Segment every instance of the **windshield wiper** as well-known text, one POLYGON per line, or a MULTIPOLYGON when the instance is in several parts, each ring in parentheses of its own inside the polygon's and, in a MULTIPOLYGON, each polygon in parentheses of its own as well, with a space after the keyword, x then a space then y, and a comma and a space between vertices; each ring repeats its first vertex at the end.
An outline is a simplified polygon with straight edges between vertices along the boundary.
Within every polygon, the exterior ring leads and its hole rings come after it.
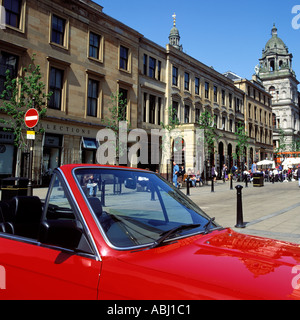
POLYGON ((160 238, 153 243, 149 248, 150 249, 158 247, 169 237, 171 236, 171 235, 183 230, 197 228, 201 226, 200 224, 188 224, 184 225, 181 225, 174 228, 168 231, 166 231, 162 233, 160 238))
POLYGON ((211 218, 204 226, 204 234, 205 234, 209 233, 210 229, 210 225, 214 222, 215 218, 215 217, 211 218))

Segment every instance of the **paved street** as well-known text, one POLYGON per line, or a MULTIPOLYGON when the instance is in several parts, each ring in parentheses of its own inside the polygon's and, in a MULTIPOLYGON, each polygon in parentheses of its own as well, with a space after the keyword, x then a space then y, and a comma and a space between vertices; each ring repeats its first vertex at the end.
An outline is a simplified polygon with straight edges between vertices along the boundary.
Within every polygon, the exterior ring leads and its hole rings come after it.
MULTIPOLYGON (((215 192, 211 193, 211 185, 193 188, 190 188, 190 198, 206 212, 210 217, 215 217, 217 222, 224 227, 230 227, 239 232, 272 238, 300 244, 300 189, 297 182, 269 183, 265 183, 264 187, 255 187, 251 184, 246 188, 244 183, 233 183, 233 190, 230 190, 230 186, 229 181, 225 183, 218 181, 214 188, 215 192), (243 186, 242 193, 243 215, 246 228, 235 228, 236 222, 237 192, 235 186, 239 184, 243 186)), ((44 200, 47 189, 34 189, 34 194, 39 196, 44 200)), ((182 192, 186 194, 186 189, 181 189, 182 192)))
MULTIPOLYGON (((196 203, 211 217, 216 217, 216 221, 221 225, 225 227, 230 227, 239 232, 288 241, 300 244, 300 189, 297 181, 292 182, 272 183, 267 182, 263 187, 255 187, 251 184, 246 188, 244 183, 233 183, 233 190, 230 190, 230 186, 229 182, 218 182, 214 187, 215 192, 211 193, 211 186, 199 187, 190 189, 190 198, 196 203), (237 191, 235 188, 238 184, 243 186, 242 193, 243 215, 244 221, 246 228, 235 228, 236 223, 237 191)), ((185 189, 181 190, 186 193, 185 189)))

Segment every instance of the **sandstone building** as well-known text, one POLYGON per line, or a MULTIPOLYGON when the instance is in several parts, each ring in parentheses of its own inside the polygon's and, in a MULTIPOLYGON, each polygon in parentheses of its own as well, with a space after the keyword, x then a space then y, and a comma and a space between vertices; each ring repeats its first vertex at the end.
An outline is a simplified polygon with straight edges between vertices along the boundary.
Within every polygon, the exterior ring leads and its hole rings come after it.
MULTIPOLYGON (((148 39, 138 32, 105 14, 101 6, 89 0, 72 0, 68 1, 54 0, 0 0, 3 8, 5 4, 6 20, 5 28, 0 29, 0 90, 3 90, 5 70, 9 69, 17 77, 21 77, 23 68, 28 65, 33 54, 36 54, 36 64, 40 65, 47 92, 53 92, 46 116, 39 124, 45 130, 44 134, 37 135, 34 148, 34 179, 37 184, 46 184, 53 169, 65 163, 96 163, 96 155, 98 144, 96 137, 98 131, 106 127, 107 119, 111 117, 112 94, 121 93, 126 101, 125 115, 131 129, 140 128, 146 131, 150 140, 151 129, 161 129, 161 123, 167 124, 170 105, 175 110, 181 129, 190 129, 190 135, 185 142, 191 149, 195 147, 195 130, 201 113, 206 110, 213 114, 220 138, 215 148, 214 157, 208 159, 210 165, 215 164, 219 169, 225 163, 231 167, 236 149, 235 132, 239 122, 243 123, 250 134, 250 145, 247 151, 246 163, 250 165, 252 161, 272 156, 272 135, 270 101, 270 94, 266 92, 260 84, 242 79, 233 80, 183 52, 175 17, 166 48, 162 47, 148 39)), ((0 135, 0 177, 9 176, 14 174, 26 176, 28 172, 28 149, 18 153, 13 146, 13 134, 6 131, 1 127, 0 135), (19 172, 15 172, 16 163, 19 164, 19 172)), ((158 171, 167 176, 172 167, 150 163, 151 151, 150 143, 148 149, 149 164, 138 165, 158 171)), ((186 167, 194 165, 187 159, 182 159, 186 167)), ((129 158, 127 165, 132 165, 129 158)))

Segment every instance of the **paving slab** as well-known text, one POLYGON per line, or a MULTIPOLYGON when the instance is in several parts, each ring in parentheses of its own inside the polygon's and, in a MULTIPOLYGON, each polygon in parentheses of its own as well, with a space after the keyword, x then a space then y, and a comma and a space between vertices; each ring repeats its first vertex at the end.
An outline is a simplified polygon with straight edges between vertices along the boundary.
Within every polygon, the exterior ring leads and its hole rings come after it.
MULTIPOLYGON (((234 182, 232 191, 229 182, 218 182, 214 187, 214 192, 211 192, 211 185, 193 188, 190 189, 190 198, 210 216, 216 217, 216 221, 224 227, 230 227, 238 232, 271 238, 300 244, 300 189, 296 180, 289 182, 282 182, 272 183, 266 182, 263 187, 254 187, 249 183, 247 188, 244 183, 234 182), (238 185, 243 186, 242 193, 242 198, 243 220, 245 224, 245 228, 235 228, 237 221, 237 190, 234 188, 238 185)), ((181 191, 186 193, 186 188, 181 191)))

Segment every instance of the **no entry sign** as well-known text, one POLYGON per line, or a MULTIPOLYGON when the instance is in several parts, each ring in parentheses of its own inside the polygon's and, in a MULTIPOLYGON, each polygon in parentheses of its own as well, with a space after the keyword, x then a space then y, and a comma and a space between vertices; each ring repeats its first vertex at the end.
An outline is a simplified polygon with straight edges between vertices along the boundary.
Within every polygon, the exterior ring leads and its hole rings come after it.
POLYGON ((36 126, 39 120, 39 115, 37 110, 33 108, 31 108, 26 112, 24 120, 25 120, 25 124, 28 128, 32 128, 36 126))

